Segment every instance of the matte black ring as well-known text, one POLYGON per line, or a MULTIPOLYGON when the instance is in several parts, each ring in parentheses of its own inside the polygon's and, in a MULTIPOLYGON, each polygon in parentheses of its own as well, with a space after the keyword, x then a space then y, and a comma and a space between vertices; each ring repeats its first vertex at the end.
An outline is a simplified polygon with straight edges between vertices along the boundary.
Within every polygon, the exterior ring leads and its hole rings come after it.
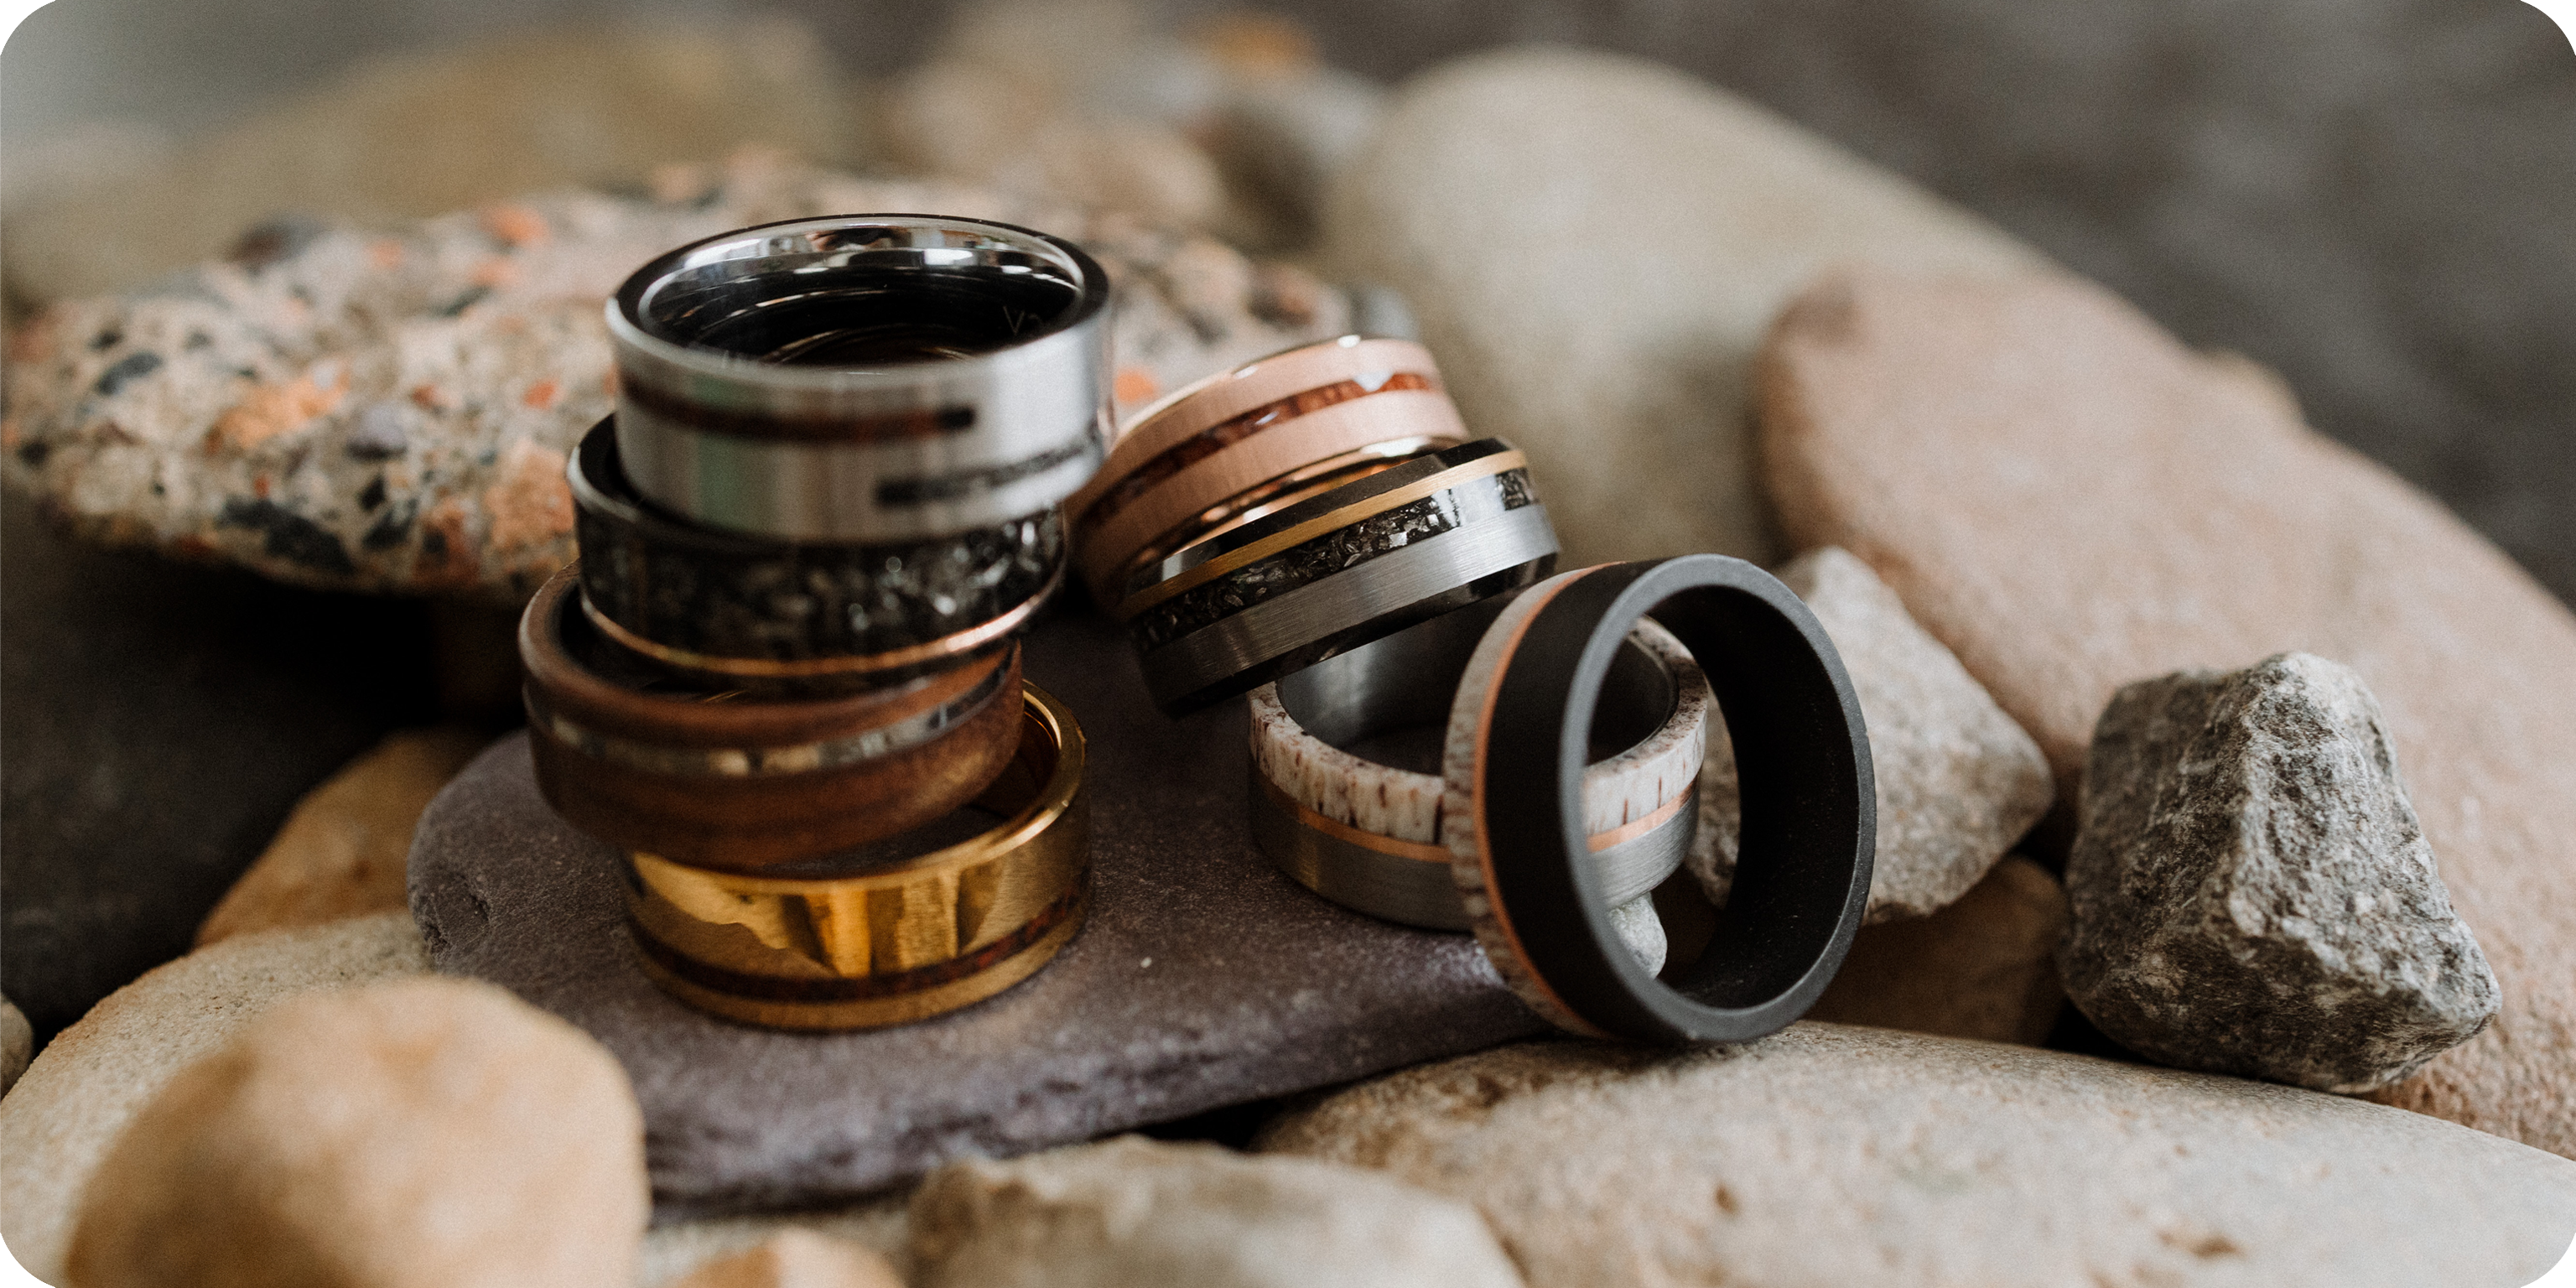
POLYGON ((1781 1029, 1804 1013, 1837 972, 1861 921, 1873 868, 1875 828, 1872 768, 1863 715, 1835 648, 1808 608, 1778 581, 1746 561, 1705 554, 1579 570, 1533 588, 1487 632, 1454 707, 1445 768, 1449 790, 1474 823, 1452 835, 1453 868, 1486 951, 1513 988, 1550 1020, 1576 1033, 1657 1042, 1750 1040, 1781 1029), (1712 685, 1739 763, 1743 831, 1736 878, 1704 956, 1664 981, 1646 973, 1613 929, 1594 865, 1574 860, 1586 852, 1579 793, 1593 711, 1609 666, 1632 624, 1649 612, 1693 652, 1712 685))
POLYGON ((603 634, 666 669, 706 682, 768 694, 828 694, 878 686, 939 669, 996 646, 1039 609, 1061 578, 1066 559, 1060 516, 1052 508, 1000 525, 921 542, 890 544, 801 543, 731 535, 667 516, 638 494, 623 469, 612 416, 587 433, 570 462, 584 607, 603 634))

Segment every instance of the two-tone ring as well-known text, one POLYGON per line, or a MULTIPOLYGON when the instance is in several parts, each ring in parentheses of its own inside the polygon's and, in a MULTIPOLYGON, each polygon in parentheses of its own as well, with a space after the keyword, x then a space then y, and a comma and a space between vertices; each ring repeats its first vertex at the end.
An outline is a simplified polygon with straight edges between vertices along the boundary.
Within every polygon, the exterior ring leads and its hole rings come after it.
POLYGON ((1559 545, 1545 510, 1531 491, 1526 459, 1499 439, 1485 439, 1423 454, 1235 525, 1134 570, 1115 608, 1138 652, 1150 694, 1168 714, 1195 710, 1432 617, 1535 581, 1551 567, 1559 545))
POLYGON ((824 857, 945 816, 977 796, 1010 761, 1019 742, 1020 649, 1009 639, 961 663, 906 683, 834 698, 769 701, 734 691, 685 688, 599 640, 578 608, 577 572, 568 568, 543 586, 522 618, 519 641, 537 782, 549 804, 576 827, 614 844, 702 867, 747 871, 824 857))
POLYGON ((1839 968, 1860 923, 1872 874, 1875 834, 1872 768, 1862 712, 1836 650, 1807 606, 1775 579, 1747 562, 1711 554, 1569 571, 1530 589, 1503 610, 1478 644, 1453 701, 1444 752, 1445 814, 1464 824, 1445 830, 1455 879, 1481 945, 1507 983, 1540 1014, 1571 1032, 1644 1041, 1745 1041, 1779 1029, 1805 1012, 1839 968), (1616 935, 1596 867, 1588 862, 1583 782, 1594 718, 1624 639, 1648 612, 1687 648, 1705 673, 1731 739, 1739 775, 1742 830, 1738 871, 1707 948, 1695 961, 1649 975, 1616 935))
POLYGON ((1411 341, 1350 336, 1292 348, 1198 381, 1151 405, 1123 430, 1096 478, 1066 502, 1077 569, 1098 601, 1113 604, 1132 568, 1220 530, 1251 511, 1276 508, 1324 486, 1469 437, 1426 349, 1411 341))
POLYGON ((918 541, 1010 523, 1049 509, 1091 479, 1107 446, 1107 277, 1101 267, 1072 243, 1008 224, 908 213, 803 219, 733 231, 665 253, 631 276, 606 307, 618 379, 616 436, 626 474, 641 495, 695 524, 790 541, 879 544, 918 541))
MULTIPOLYGON (((1250 701, 1252 835, 1258 847, 1287 875, 1330 900, 1385 919, 1442 931, 1473 928, 1454 883, 1446 833, 1468 822, 1444 815, 1444 780, 1436 771, 1456 685, 1481 637, 1505 604, 1498 598, 1420 624, 1255 690, 1250 701)), ((1644 897, 1683 863, 1696 833, 1696 792, 1711 705, 1708 683, 1680 642, 1651 621, 1639 623, 1610 665, 1588 737, 1596 759, 1584 770, 1582 788, 1586 853, 1610 907, 1644 897)))
POLYGON ((625 888, 631 929, 648 977, 681 1002, 722 1017, 774 1027, 804 1029, 866 1028, 921 1020, 989 999, 1037 972, 1075 936, 1089 908, 1089 858, 1084 739, 1070 712, 1048 694, 1028 685, 1005 704, 1017 738, 1011 760, 972 805, 999 820, 965 839, 883 864, 822 875, 714 872, 641 851, 627 855, 625 888))

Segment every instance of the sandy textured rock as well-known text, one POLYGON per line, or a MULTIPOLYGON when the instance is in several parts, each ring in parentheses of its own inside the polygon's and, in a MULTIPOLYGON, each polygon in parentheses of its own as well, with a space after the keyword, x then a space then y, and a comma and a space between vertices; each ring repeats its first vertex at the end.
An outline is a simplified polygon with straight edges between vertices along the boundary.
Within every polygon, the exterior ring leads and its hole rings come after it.
POLYGON ((1758 1043, 1667 1054, 1577 1042, 1525 1044, 1407 1071, 1339 1093, 1270 1127, 1259 1147, 1385 1168, 1404 1181, 1474 1203, 1535 1288, 1708 1284, 2039 1285, 2523 1285, 2564 1252, 2576 1199, 2576 1163, 2417 1114, 2276 1085, 2167 1071, 2027 1048, 1805 1023, 1758 1043))
POLYGON ((213 1288, 507 1285, 553 1288, 629 1285, 648 1210, 639 1110, 613 1058, 573 1028, 484 983, 421 978, 297 996, 254 1020, 224 1049, 180 1072, 138 1113, 85 1186, 68 1258, 70 1280, 87 1288, 189 1284, 213 1288))
MULTIPOLYGON (((1927 916, 1967 892, 2046 813, 2053 793, 2048 768, 2037 746, 1945 648, 1912 619, 1894 593, 1861 561, 1842 549, 1829 547, 1798 556, 1777 573, 1813 610, 1836 646, 1860 700, 1871 746, 1876 792, 1877 848, 1866 921, 1927 916)), ((1710 738, 1709 766, 1701 778, 1701 829, 1687 864, 1713 900, 1722 900, 1733 874, 1740 827, 1732 747, 1721 731, 1710 738)))
POLYGON ((2487 954, 2505 999, 2494 1025, 2382 1097, 2576 1157, 2576 867, 2564 859, 2576 822, 2576 670, 2576 618, 2454 517, 2377 466, 2307 430, 2281 387, 2245 364, 2198 357, 2107 293, 2071 279, 2038 277, 2010 283, 1906 280, 1866 274, 1813 291, 1785 316, 1763 361, 1763 429, 1767 477, 1793 541, 1844 546, 1868 561, 2045 751, 2058 781, 2059 812, 2041 832, 2046 855, 2063 854, 2093 723, 2120 685, 2184 668, 2241 667, 2285 650, 2309 651, 2350 665, 2373 691, 2454 907, 2487 954))
POLYGON ((238 934, 328 922, 351 916, 401 910, 407 906, 403 869, 414 825, 434 794, 489 740, 480 731, 443 727, 394 733, 300 800, 269 846, 224 895, 199 928, 196 941, 200 948, 238 934))
POLYGON ((1402 87, 1374 141, 1340 177, 1325 218, 1325 257, 1342 277, 1390 283, 1410 300, 1467 424, 1511 440, 1531 455, 1570 565, 1708 551, 1760 558, 1772 550, 1745 429, 1748 360, 1777 306, 1824 265, 1845 260, 1968 271, 2025 268, 2038 259, 1990 227, 1755 107, 1643 60, 1559 49, 1521 49, 1454 60, 1402 87))
POLYGON ((601 302, 638 265, 672 246, 742 225, 825 212, 930 210, 1037 226, 1082 242, 1109 270, 1119 303, 1112 326, 1123 407, 1250 357, 1341 330, 1347 302, 1294 269, 1254 263, 1208 239, 952 183, 861 180, 746 154, 722 167, 681 167, 658 176, 652 197, 559 191, 382 231, 299 218, 262 224, 223 261, 202 264, 134 296, 71 301, 39 316, 11 336, 0 477, 40 496, 56 519, 87 539, 236 562, 284 580, 331 588, 471 592, 513 603, 571 557, 573 523, 563 455, 614 404, 601 302))
POLYGON ((2348 667, 2294 652, 2236 673, 2186 672, 2123 687, 2097 724, 2067 883, 2074 917, 2060 959, 2070 997, 2105 1034, 2161 1062, 2347 1093, 2385 1087, 2486 1027, 2500 1005, 2495 978, 2475 939, 2456 917, 2402 781, 2376 701, 2348 667))
POLYGON ((4 1096, 15 1084, 27 1068, 32 1058, 32 1028, 24 1014, 4 997, 0 997, 0 1096, 4 1096))
POLYGON ((325 926, 237 938, 163 966, 120 989, 51 1041, 0 1105, 0 1237, 28 1271, 51 1283, 65 1283, 64 1262, 76 1203, 91 1173, 135 1115, 180 1070, 228 1045, 249 1022, 288 997, 316 990, 423 973, 428 961, 418 932, 408 915, 390 914, 351 919, 325 926))
POLYGON ((11 196, 6 286, 20 301, 48 302, 126 289, 224 250, 248 226, 282 211, 364 220, 419 218, 564 184, 638 183, 658 165, 714 160, 739 146, 759 143, 822 162, 857 159, 846 88, 809 31, 792 20, 769 19, 701 28, 587 25, 441 51, 379 58, 159 157, 131 159, 93 182, 54 182, 51 191, 11 196))
POLYGON ((903 1281, 885 1259, 864 1244, 791 1228, 776 1234, 755 1247, 701 1267, 689 1275, 676 1288, 904 1288, 903 1281))
POLYGON ((1002 1162, 963 1161, 928 1177, 912 1202, 913 1248, 920 1288, 1246 1288, 1295 1285, 1517 1288, 1521 1279, 1473 1209, 1372 1172, 1305 1159, 1248 1157, 1208 1144, 1172 1144, 1126 1137, 1002 1162))
POLYGON ((2067 923, 2067 898, 2057 878, 2034 860, 2010 854, 1957 900, 1928 916, 1862 927, 1834 980, 1809 1013, 1809 1018, 1948 1036, 2035 1045, 2045 1040, 2066 999, 2053 956, 2067 923))

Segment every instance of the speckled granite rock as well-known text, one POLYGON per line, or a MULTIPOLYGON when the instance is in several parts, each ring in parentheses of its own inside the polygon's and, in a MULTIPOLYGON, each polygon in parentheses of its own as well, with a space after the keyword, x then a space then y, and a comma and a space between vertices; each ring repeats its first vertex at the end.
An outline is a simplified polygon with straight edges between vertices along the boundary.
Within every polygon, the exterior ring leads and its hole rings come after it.
POLYGON ((480 982, 418 977, 295 996, 254 1019, 223 1049, 181 1071, 138 1113, 84 1187, 68 1261, 69 1280, 86 1288, 277 1285, 286 1288, 441 1288, 464 1284, 626 1288, 648 1212, 639 1113, 615 1061, 572 1027, 480 982))
POLYGON ((2022 270, 2041 261, 1998 231, 1748 103, 1649 62, 1593 52, 1538 48, 1478 54, 1448 62, 1401 87, 1374 139, 1339 177, 1324 220, 1324 253, 1336 274, 1393 285, 1410 301, 1466 423, 1528 451, 1571 565, 1709 551, 1765 559, 1773 549, 1745 429, 1748 362, 1772 313, 1821 266, 1844 260, 1960 271, 2022 270))
POLYGON ((1955 1037, 2038 1045, 2047 1038, 2066 1001, 2054 957, 2067 922, 2067 899, 2059 880, 2038 862, 2009 854, 1963 895, 1930 915, 1864 926, 1837 974, 1807 1018, 1955 1037))
POLYGON ((1276 1288, 1316 1284, 1363 1288, 1520 1288, 1521 1279, 1473 1208, 1371 1171, 1311 1159, 1246 1156, 1209 1144, 1174 1144, 1125 1137, 1001 1162, 961 1160, 929 1176, 916 1194, 911 1209, 912 1245, 920 1288, 1276 1288))
POLYGON ((807 214, 926 209, 1038 226, 1080 241, 1109 269, 1119 294, 1112 339, 1131 403, 1261 353, 1338 331, 1348 309, 1340 295, 1287 267, 1256 265, 1214 241, 953 184, 865 181, 745 156, 721 170, 685 167, 660 175, 654 198, 564 192, 437 218, 387 234, 293 218, 255 228, 225 261, 205 264, 133 296, 70 301, 39 316, 11 336, 0 476, 42 497, 57 520, 92 540, 236 562, 284 580, 325 587, 473 593, 519 599, 571 556, 573 509, 563 477, 564 454, 613 404, 601 302, 633 268, 670 247, 732 227, 807 214))
POLYGON ((2408 1286, 2432 1283, 2521 1286, 2565 1252, 2576 1199, 2576 1164, 2493 1136, 2377 1105, 2268 1084, 2167 1071, 2021 1047, 1804 1023, 1758 1043, 1667 1054, 1576 1042, 1527 1044, 1420 1068, 1339 1092, 1270 1126, 1259 1147, 1384 1168, 1412 1184, 1469 1201, 1481 1211, 1534 1288, 1615 1288, 1694 1284, 2050 1285, 2074 1284, 2408 1286))
POLYGON ((2066 871, 2073 918, 2060 958, 2070 997, 2105 1034, 2160 1062, 2341 1092, 2370 1091, 2401 1079, 2485 1027, 2500 1005, 2496 981, 2476 940, 2455 915, 2403 783, 2375 699, 2348 667, 2294 652, 2236 673, 2187 672, 2130 685, 2115 695, 2096 729, 2084 788, 2081 828, 2066 871))
POLYGON ((0 1106, 0 1239, 27 1270, 48 1283, 61 1284, 75 1210, 90 1175, 135 1116, 177 1072, 225 1047, 248 1023, 282 1000, 321 989, 422 974, 429 966, 417 929, 406 914, 381 914, 311 928, 242 936, 151 971, 111 996, 48 1044, 0 1106))
POLYGON ((1092 747, 1094 909, 1086 928, 1043 973, 984 1004, 919 1024, 839 1036, 766 1031, 710 1019, 657 992, 635 965, 611 850, 563 824, 537 796, 523 741, 507 739, 467 769, 424 814, 411 859, 412 902, 440 971, 488 978, 588 1029, 623 1060, 645 1109, 655 1191, 664 1216, 839 1201, 880 1189, 967 1154, 1013 1154, 1356 1077, 1537 1032, 1542 1024, 1502 988, 1470 937, 1404 929, 1337 908, 1296 886, 1261 857, 1247 836, 1245 729, 1239 705, 1172 722, 1155 712, 1117 628, 1094 616, 1056 615, 1029 637, 1026 672, 1073 709, 1092 747))
MULTIPOLYGON (((1778 576, 1813 609, 1840 654, 1860 700, 1872 750, 1878 823, 1877 858, 1865 920, 1871 923, 1931 914, 1964 894, 2045 815, 2053 792, 2047 765, 2033 741, 1940 643, 1908 616, 1902 602, 1862 561, 1837 547, 1803 553, 1778 570, 1778 576)), ((1700 779, 1701 827, 1687 865, 1713 900, 1722 900, 1732 878, 1740 829, 1733 754, 1721 727, 1711 736, 1707 768, 1700 779)))
POLYGON ((429 800, 490 739, 487 733, 455 726, 396 732, 306 795, 268 846, 219 901, 197 930, 199 948, 239 934, 313 924, 406 908, 405 867, 412 831, 429 800))
POLYGON ((121 291, 222 252, 246 226, 285 210, 353 220, 419 218, 562 184, 635 183, 660 165, 713 160, 742 145, 764 145, 825 163, 845 163, 866 149, 845 107, 848 91, 810 30, 794 20, 774 16, 719 25, 581 23, 577 28, 515 32, 506 38, 370 60, 190 141, 111 166, 60 164, 9 199, 5 282, 14 303, 43 303, 121 291))
MULTIPOLYGON (((2564 858, 2576 825, 2576 684, 2576 618, 2461 522, 2387 472, 2308 430, 2280 384, 2245 364, 2203 359, 2102 290, 2064 277, 2001 282, 1917 281, 1866 274, 1809 293, 1783 317, 1763 360, 1763 441, 1768 480, 1793 541, 1841 545, 1863 557, 2047 753, 2068 815, 2097 717, 2120 685, 2185 668, 2246 666, 2284 650, 2310 651, 2350 665, 2374 693, 2453 905, 2489 957, 2505 1002, 2491 1027, 2380 1097, 2576 1158, 2576 867, 2564 858)), ((2034 854, 2061 855, 2072 827, 2043 826, 2034 854)))

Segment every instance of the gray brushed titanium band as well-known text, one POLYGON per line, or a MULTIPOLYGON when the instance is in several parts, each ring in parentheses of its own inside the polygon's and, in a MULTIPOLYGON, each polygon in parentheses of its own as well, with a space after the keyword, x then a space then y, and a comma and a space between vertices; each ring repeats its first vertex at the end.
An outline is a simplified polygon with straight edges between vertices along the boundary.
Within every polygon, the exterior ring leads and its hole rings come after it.
POLYGON ((923 540, 1007 522, 1044 510, 1075 491, 1095 473, 1108 437, 1108 280, 1100 266, 1072 244, 1009 224, 905 213, 794 220, 726 233, 670 252, 636 272, 606 307, 619 381, 617 440, 628 477, 644 496, 688 519, 726 530, 802 542, 877 543, 923 540))
MULTIPOLYGON (((1251 771, 1251 831, 1256 844, 1271 861, 1299 883, 1337 903, 1389 920, 1429 929, 1460 932, 1473 928, 1446 863, 1380 852, 1305 826, 1255 765, 1251 771)), ((1691 798, 1662 823, 1642 835, 1593 853, 1607 905, 1613 908, 1649 893, 1680 867, 1697 835, 1698 808, 1691 798)))
POLYGON ((1254 604, 1142 655, 1142 666, 1151 696, 1168 712, 1188 711, 1254 687, 1346 648, 1543 576, 1560 547, 1543 505, 1528 504, 1488 515, 1254 604))

